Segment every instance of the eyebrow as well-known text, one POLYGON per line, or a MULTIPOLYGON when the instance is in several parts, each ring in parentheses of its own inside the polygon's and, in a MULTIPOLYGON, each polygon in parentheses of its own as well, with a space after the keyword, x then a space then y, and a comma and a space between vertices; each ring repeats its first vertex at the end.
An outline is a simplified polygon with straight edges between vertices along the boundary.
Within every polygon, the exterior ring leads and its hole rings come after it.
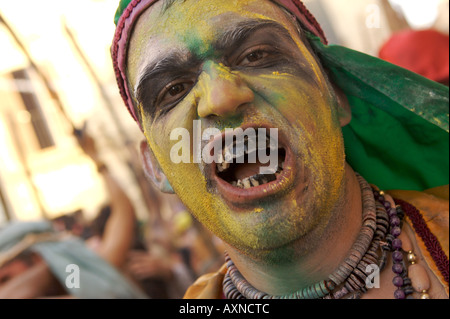
POLYGON ((277 32, 277 36, 281 36, 286 40, 292 41, 291 36, 286 28, 285 28, 280 24, 276 22, 271 20, 259 19, 253 19, 244 21, 237 24, 236 26, 229 30, 225 31, 215 43, 215 47, 219 50, 225 50, 231 47, 236 47, 240 45, 249 38, 249 36, 258 31, 265 28, 270 28, 277 32))
MULTIPOLYGON (((148 64, 140 75, 135 86, 135 95, 139 103, 147 105, 154 102, 153 92, 162 89, 159 87, 166 83, 165 78, 170 79, 176 77, 180 77, 188 73, 192 73, 194 69, 201 64, 201 57, 197 57, 186 49, 177 49, 168 53, 161 59, 155 58, 155 61, 148 64), (148 90, 149 86, 156 86, 155 90, 148 90), (156 80, 158 84, 153 84, 156 80)), ((276 31, 277 35, 289 41, 293 41, 288 31, 280 24, 272 20, 256 19, 250 19, 237 24, 230 29, 225 31, 213 44, 214 49, 218 51, 232 52, 250 38, 249 37, 256 32, 265 28, 270 28, 276 31)), ((157 110, 152 109, 149 113, 153 114, 157 110)))
POLYGON ((153 93, 147 89, 154 81, 158 81, 159 86, 164 86, 166 81, 164 79, 185 75, 189 70, 192 74, 192 69, 199 65, 200 63, 199 59, 191 54, 183 50, 176 50, 169 53, 161 59, 157 60, 157 61, 146 66, 138 79, 135 90, 135 95, 140 104, 141 103, 147 105, 153 93))

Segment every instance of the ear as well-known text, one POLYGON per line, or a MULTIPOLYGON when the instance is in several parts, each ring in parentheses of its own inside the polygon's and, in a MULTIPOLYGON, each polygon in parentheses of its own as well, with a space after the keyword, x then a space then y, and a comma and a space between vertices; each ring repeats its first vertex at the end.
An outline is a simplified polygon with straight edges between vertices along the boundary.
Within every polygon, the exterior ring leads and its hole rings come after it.
POLYGON ((338 115, 341 127, 343 127, 349 124, 352 118, 351 109, 347 97, 344 93, 338 86, 333 83, 332 85, 337 99, 338 105, 338 115))
POLYGON ((148 145, 147 141, 144 138, 140 145, 141 152, 143 165, 143 168, 147 178, 152 181, 157 188, 164 193, 173 194, 175 193, 172 187, 168 181, 165 174, 162 171, 153 153, 148 145))

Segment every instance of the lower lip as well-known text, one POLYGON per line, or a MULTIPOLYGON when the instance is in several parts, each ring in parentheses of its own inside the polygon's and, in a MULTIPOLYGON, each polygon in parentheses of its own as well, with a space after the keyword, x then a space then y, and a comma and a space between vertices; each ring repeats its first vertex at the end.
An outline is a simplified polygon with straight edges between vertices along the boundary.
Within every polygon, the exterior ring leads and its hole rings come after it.
MULTIPOLYGON (((291 150, 285 147, 286 155, 284 164, 284 168, 275 181, 259 186, 246 189, 243 189, 233 186, 218 176, 216 172, 216 166, 213 162, 212 167, 214 174, 212 178, 216 181, 218 190, 222 195, 224 199, 232 204, 250 204, 251 202, 263 200, 267 199, 284 191, 290 187, 294 180, 294 169, 295 165, 291 150)), ((283 147, 285 146, 281 145, 279 146, 283 147)))

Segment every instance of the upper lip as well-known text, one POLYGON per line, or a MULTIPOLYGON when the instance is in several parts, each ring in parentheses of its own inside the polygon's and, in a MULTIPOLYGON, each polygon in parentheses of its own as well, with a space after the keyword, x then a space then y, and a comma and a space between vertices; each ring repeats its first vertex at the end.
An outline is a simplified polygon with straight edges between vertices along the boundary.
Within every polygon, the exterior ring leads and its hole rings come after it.
MULTIPOLYGON (((212 176, 212 180, 216 182, 217 188, 224 199, 228 202, 233 205, 251 204, 252 202, 271 197, 288 189, 292 184, 294 180, 295 170, 295 160, 286 138, 282 132, 278 129, 278 140, 279 148, 283 148, 286 152, 284 168, 278 176, 277 179, 269 183, 246 189, 243 189, 233 186, 229 183, 218 176, 217 171, 217 164, 213 161, 210 165, 210 176, 212 176)), ((248 128, 266 128, 267 132, 272 127, 268 125, 249 125, 239 127, 245 131, 248 128)), ((227 133, 225 132, 214 137, 212 141, 214 143, 223 141, 227 133)))

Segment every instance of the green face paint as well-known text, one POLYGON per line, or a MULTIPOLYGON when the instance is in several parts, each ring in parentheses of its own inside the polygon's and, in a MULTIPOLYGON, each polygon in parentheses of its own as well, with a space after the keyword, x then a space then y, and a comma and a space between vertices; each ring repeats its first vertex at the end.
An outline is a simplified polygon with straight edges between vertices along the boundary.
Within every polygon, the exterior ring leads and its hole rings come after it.
POLYGON ((211 45, 202 40, 197 31, 188 32, 184 35, 180 34, 178 38, 179 41, 187 44, 188 49, 190 52, 194 52, 195 56, 201 59, 214 58, 214 50, 211 45))

